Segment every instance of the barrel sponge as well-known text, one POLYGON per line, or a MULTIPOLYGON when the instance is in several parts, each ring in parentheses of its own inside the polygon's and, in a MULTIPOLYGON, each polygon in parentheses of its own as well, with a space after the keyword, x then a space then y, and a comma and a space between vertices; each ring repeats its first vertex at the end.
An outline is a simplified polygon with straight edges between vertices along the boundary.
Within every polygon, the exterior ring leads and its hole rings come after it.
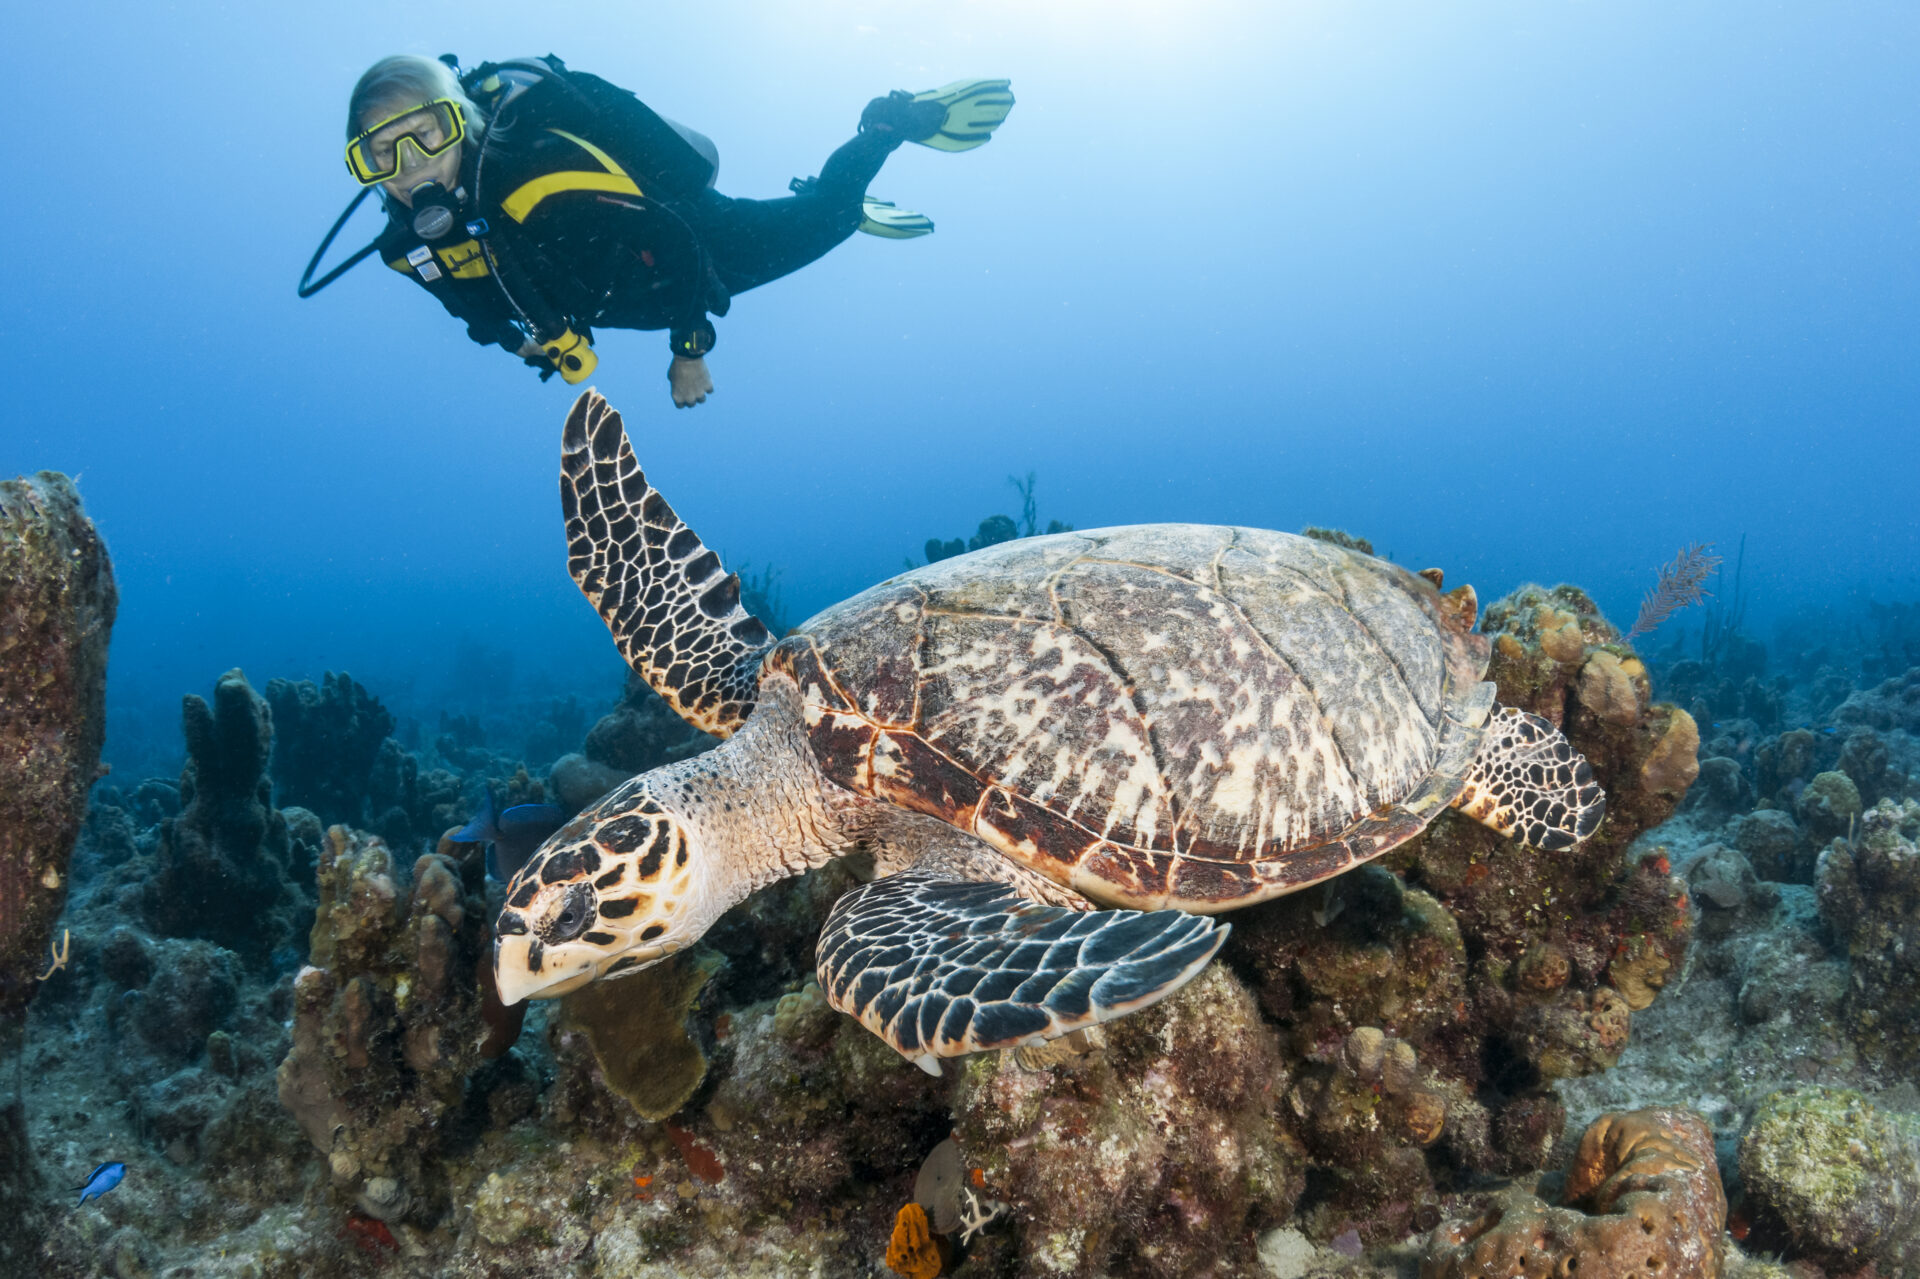
POLYGON ((1577 1275, 1579 1279, 1717 1279, 1722 1270, 1726 1201, 1717 1170, 1712 1133, 1703 1119, 1689 1111, 1663 1108, 1602 1115, 1584 1133, 1565 1184, 1566 1207, 1553 1207, 1528 1194, 1509 1194, 1476 1220, 1447 1222, 1435 1230, 1421 1265, 1421 1279, 1506 1279, 1518 1275, 1577 1275))
POLYGON ((36 478, 0 481, 0 1028, 14 1028, 54 958, 53 932, 66 900, 68 863, 97 773, 104 734, 104 700, 108 639, 118 602, 106 546, 85 514, 74 483, 59 473, 41 472, 36 478))

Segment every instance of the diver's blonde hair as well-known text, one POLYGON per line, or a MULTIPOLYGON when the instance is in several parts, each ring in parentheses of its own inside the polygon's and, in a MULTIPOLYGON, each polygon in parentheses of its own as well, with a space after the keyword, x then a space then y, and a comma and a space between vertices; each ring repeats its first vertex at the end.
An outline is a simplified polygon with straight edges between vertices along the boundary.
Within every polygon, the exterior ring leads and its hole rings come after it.
POLYGON ((400 107, 447 97, 459 105, 465 117, 465 127, 470 137, 478 137, 484 130, 487 120, 462 89, 452 70, 440 61, 413 55, 394 55, 379 60, 360 77, 350 97, 346 136, 350 141, 374 120, 371 115, 376 109, 391 106, 400 107))

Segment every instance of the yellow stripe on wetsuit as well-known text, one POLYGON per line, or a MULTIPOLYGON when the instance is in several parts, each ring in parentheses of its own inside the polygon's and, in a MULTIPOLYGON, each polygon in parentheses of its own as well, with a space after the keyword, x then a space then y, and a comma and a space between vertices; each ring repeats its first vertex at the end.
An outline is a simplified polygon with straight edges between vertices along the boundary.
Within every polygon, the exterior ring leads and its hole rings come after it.
POLYGON ((572 191, 600 191, 639 196, 644 194, 612 157, 591 142, 562 129, 549 127, 547 131, 573 142, 585 150, 604 166, 605 172, 595 172, 571 170, 548 173, 530 180, 516 189, 501 202, 501 209, 516 222, 523 223, 543 200, 552 195, 572 191))

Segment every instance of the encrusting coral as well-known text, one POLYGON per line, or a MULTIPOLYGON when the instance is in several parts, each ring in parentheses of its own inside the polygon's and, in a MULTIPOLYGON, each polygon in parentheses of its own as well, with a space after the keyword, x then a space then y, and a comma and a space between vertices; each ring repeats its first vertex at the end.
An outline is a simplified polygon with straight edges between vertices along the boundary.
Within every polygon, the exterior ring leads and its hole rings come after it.
POLYGON ((1551 1206, 1530 1194, 1509 1191, 1474 1220, 1445 1222, 1433 1232, 1420 1267, 1421 1279, 1511 1279, 1516 1276, 1576 1276, 1580 1279, 1718 1279, 1723 1264, 1726 1202, 1716 1163, 1712 1131, 1701 1117, 1682 1109, 1651 1109, 1600 1116, 1584 1133, 1564 1184, 1564 1207, 1551 1206))
POLYGON ((1854 1273, 1871 1264, 1887 1276, 1907 1276, 1920 1270, 1920 1117, 1876 1108, 1857 1091, 1811 1088, 1775 1093, 1764 1101, 1740 1138, 1738 1158, 1746 1209, 1760 1230, 1775 1232, 1794 1257, 1808 1257, 1841 1273, 1854 1273))

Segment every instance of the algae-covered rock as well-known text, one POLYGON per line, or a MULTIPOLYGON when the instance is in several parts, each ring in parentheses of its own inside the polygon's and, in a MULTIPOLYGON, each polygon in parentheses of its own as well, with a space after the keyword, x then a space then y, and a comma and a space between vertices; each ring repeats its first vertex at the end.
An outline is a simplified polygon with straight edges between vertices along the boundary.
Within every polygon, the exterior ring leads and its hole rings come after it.
POLYGON ((1796 806, 1801 823, 1811 837, 1819 843, 1849 836, 1862 813, 1862 802, 1859 789, 1847 774, 1836 770, 1817 774, 1800 793, 1796 806))
POLYGON ((1747 857, 1758 877, 1772 882, 1805 884, 1812 882, 1815 858, 1802 839, 1800 829, 1790 814, 1780 809, 1762 809, 1737 818, 1728 828, 1729 842, 1747 857))
POLYGON ((1920 1274, 1920 1117, 1879 1109, 1852 1090, 1810 1088, 1772 1094, 1763 1102, 1740 1138, 1738 1159, 1747 1206, 1757 1225, 1776 1227, 1790 1243, 1791 1253, 1850 1274, 1872 1263, 1885 1275, 1920 1274))
POLYGON ((1844 1010, 1845 1025, 1871 1061, 1908 1072, 1920 1070, 1920 847, 1920 800, 1897 805, 1885 799, 1861 817, 1856 842, 1835 841, 1819 858, 1817 890, 1821 920, 1844 942, 1852 969, 1844 1010))
POLYGON ((702 948, 675 956, 629 977, 593 983, 565 997, 563 1004, 566 1025, 584 1031, 604 1081, 645 1119, 662 1120, 680 1110, 699 1088, 707 1073, 707 1055, 687 1025, 688 1016, 705 985, 724 961, 716 952, 702 948))
POLYGON ((105 545, 85 514, 77 490, 67 476, 43 471, 34 478, 0 482, 0 1026, 16 1021, 38 988, 40 976, 49 968, 54 928, 67 899, 69 858, 84 817, 88 790, 96 779, 104 733, 104 703, 108 641, 117 606, 117 591, 105 545))
MULTIPOLYGON (((1558 724, 1591 764, 1608 797, 1607 820, 1579 846, 1550 856, 1503 838, 1458 813, 1444 813, 1420 836, 1380 861, 1418 891, 1405 896, 1459 939, 1451 953, 1407 950, 1408 925, 1370 905, 1360 875, 1338 879, 1314 916, 1285 901, 1256 911, 1292 912, 1306 951, 1289 983, 1292 1003, 1264 984, 1261 997, 1270 1014, 1302 1027, 1329 1017, 1322 1002, 1342 1010, 1331 1019, 1343 1035, 1380 1010, 1380 1025, 1411 1041, 1424 1065, 1465 1099, 1441 1144, 1454 1159, 1477 1170, 1517 1172, 1516 1152, 1545 1149, 1530 1136, 1516 1145, 1499 1134, 1538 1129, 1545 1083, 1610 1067, 1626 1046, 1634 1006, 1645 1007, 1682 963, 1691 933, 1685 891, 1664 856, 1630 859, 1626 852, 1637 835, 1671 815, 1697 773, 1698 733, 1684 710, 1651 702, 1646 670, 1618 633, 1577 588, 1528 586, 1488 607, 1482 628, 1494 641, 1488 677, 1496 682, 1501 703, 1530 711, 1558 724), (1315 972, 1347 972, 1348 978, 1303 1001, 1301 981, 1315 972), (1425 1010, 1410 1021, 1401 1009, 1425 1010), (1329 1000, 1341 984, 1351 991, 1329 1000)), ((1237 931, 1229 950, 1269 931, 1256 917, 1237 931)))

